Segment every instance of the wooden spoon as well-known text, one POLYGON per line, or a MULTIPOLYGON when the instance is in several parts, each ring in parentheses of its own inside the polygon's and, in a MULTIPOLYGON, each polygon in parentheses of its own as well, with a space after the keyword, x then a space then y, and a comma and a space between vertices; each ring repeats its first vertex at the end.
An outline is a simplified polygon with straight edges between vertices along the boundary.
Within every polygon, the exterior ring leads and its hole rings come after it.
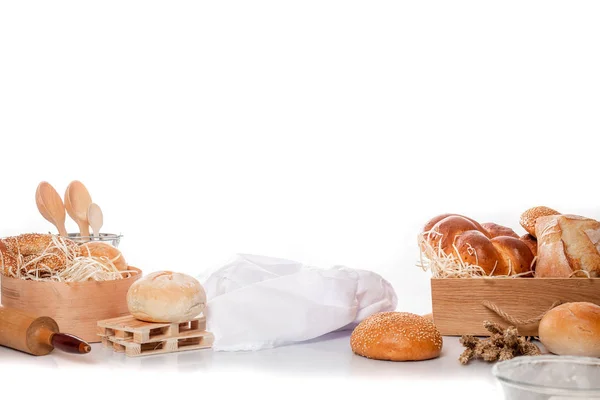
POLYGON ((77 224, 79 228, 81 236, 86 237, 90 236, 89 227, 89 222, 87 218, 87 215, 89 207, 92 202, 91 196, 85 186, 79 181, 73 181, 68 186, 65 193, 65 206, 68 214, 77 224))
POLYGON ((100 230, 103 224, 103 214, 101 209, 96 203, 91 203, 88 209, 87 218, 91 227, 93 232, 93 236, 99 236, 100 230))
POLYGON ((36 202, 38 209, 44 218, 53 224, 58 230, 60 235, 67 238, 67 232, 65 226, 65 221, 66 217, 64 204, 60 196, 54 188, 49 183, 44 181, 39 184, 36 193, 36 202))

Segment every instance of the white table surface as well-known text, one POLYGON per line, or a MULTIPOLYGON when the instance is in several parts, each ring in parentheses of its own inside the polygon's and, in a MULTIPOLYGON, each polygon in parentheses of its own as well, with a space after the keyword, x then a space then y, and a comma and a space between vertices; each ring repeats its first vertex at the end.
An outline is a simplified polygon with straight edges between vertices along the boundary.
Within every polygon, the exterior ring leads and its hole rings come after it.
MULTIPOLYGON (((377 388, 412 393, 411 397, 473 399, 502 399, 501 393, 491 373, 492 364, 475 361, 464 367, 457 361, 462 349, 456 337, 445 337, 442 355, 437 359, 420 362, 388 362, 372 360, 354 355, 349 348, 349 332, 331 334, 310 342, 254 352, 215 352, 211 350, 192 351, 134 358, 103 348, 101 344, 93 344, 91 353, 84 356, 71 355, 56 351, 47 356, 35 357, 5 348, 0 348, 0 368, 4 371, 10 366, 8 373, 13 379, 23 379, 24 370, 28 376, 48 377, 49 381, 56 373, 63 379, 67 376, 91 376, 102 377, 102 381, 122 381, 124 376, 150 378, 154 376, 170 376, 171 382, 185 376, 185 382, 194 381, 202 382, 206 385, 222 381, 224 376, 241 381, 250 377, 261 377, 260 382, 272 381, 274 385, 260 387, 266 395, 270 389, 275 395, 284 382, 303 385, 294 385, 296 394, 306 388, 305 383, 311 382, 324 389, 328 387, 336 394, 346 391, 347 395, 359 397, 360 390, 368 391, 377 388), (325 384, 323 378, 330 382, 337 382, 334 388, 325 384)), ((8 375, 3 371, 3 382, 8 375)))

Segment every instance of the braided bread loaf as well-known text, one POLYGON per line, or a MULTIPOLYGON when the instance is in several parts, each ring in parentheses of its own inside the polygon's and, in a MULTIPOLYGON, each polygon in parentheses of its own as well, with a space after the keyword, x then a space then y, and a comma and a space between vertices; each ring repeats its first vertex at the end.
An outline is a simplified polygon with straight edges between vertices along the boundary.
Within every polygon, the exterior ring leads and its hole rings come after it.
POLYGON ((432 219, 423 227, 423 234, 427 242, 433 247, 442 251, 447 255, 454 255, 469 265, 476 265, 482 268, 486 274, 496 276, 521 274, 532 271, 534 256, 529 244, 522 240, 512 229, 492 223, 481 224, 465 216, 454 214, 443 214, 432 219))

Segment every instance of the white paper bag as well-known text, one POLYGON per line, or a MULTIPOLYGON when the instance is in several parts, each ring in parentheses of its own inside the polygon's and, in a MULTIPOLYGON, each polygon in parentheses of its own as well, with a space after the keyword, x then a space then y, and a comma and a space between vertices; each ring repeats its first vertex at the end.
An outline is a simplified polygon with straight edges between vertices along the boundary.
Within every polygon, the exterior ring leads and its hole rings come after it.
POLYGON ((397 298, 392 286, 380 276, 372 272, 339 267, 320 269, 309 267, 293 261, 253 255, 239 255, 236 259, 213 273, 203 283, 208 299, 206 313, 208 330, 215 334, 214 351, 256 350, 309 340, 340 329, 350 329, 372 313, 396 310, 397 298))

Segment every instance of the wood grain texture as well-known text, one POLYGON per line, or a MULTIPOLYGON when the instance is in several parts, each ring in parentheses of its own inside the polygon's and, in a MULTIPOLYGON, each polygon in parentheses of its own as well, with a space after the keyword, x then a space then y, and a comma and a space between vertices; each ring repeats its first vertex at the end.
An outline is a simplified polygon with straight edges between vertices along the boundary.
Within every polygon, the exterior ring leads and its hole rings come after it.
POLYGON ((126 300, 126 295, 129 288, 142 274, 140 270, 133 267, 128 268, 138 272, 127 279, 98 282, 93 281, 65 283, 59 282, 42 282, 18 279, 2 276, 1 289, 1 297, 3 305, 35 315, 49 317, 56 321, 61 331, 75 335, 90 343, 101 342, 100 338, 97 334, 97 321, 121 316, 129 313, 126 300))
POLYGON ((103 337, 102 342, 106 348, 112 348, 114 352, 120 353, 124 353, 129 357, 136 357, 160 354, 196 350, 211 348, 214 340, 214 335, 209 332, 204 332, 187 335, 185 338, 171 338, 156 342, 144 343, 135 343, 131 341, 121 341, 113 337, 103 337))
POLYGON ((59 328, 55 321, 48 317, 44 316, 37 316, 12 308, 2 306, 0 309, 0 345, 31 354, 39 356, 48 354, 54 349, 50 341, 50 337, 52 333, 58 332, 59 328))
POLYGON ((118 339, 129 340, 138 343, 145 343, 158 341, 192 332, 201 332, 206 330, 206 318, 202 315, 187 322, 177 323, 157 323, 141 321, 129 314, 125 316, 97 322, 98 327, 97 334, 100 336, 113 336, 118 339))
POLYGON ((116 352, 123 352, 130 357, 135 357, 158 354, 210 348, 214 340, 214 335, 206 330, 206 319, 203 315, 189 321, 180 323, 155 323, 138 320, 131 315, 98 322, 98 333, 105 348, 111 348, 116 352))
MULTIPOLYGON (((531 319, 543 314, 557 302, 590 302, 600 305, 600 279, 560 278, 523 278, 505 279, 501 278, 441 279, 433 278, 431 283, 433 319, 443 336, 475 335, 480 336, 489 336, 489 332, 482 326, 485 320, 495 321, 504 327, 510 325, 494 312, 483 305, 487 301, 494 304, 501 310, 515 318, 523 320, 531 319)), ((518 327, 520 334, 530 336, 537 336, 538 322, 518 327)))

